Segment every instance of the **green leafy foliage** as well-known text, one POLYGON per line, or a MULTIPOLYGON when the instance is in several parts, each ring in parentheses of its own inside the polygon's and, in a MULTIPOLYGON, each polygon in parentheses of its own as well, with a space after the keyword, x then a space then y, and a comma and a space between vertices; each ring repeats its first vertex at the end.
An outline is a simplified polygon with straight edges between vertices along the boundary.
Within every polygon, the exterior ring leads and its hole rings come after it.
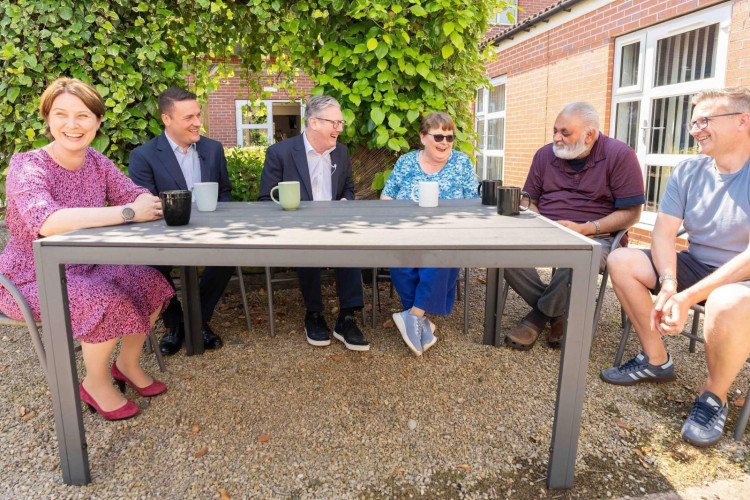
POLYGON ((221 72, 209 76, 210 57, 227 53, 223 24, 213 25, 214 17, 228 19, 229 8, 222 1, 154 0, 140 2, 128 0, 91 0, 83 3, 70 0, 0 0, 0 154, 0 171, 5 171, 13 153, 43 146, 48 140, 44 133, 45 125, 38 113, 39 99, 44 88, 57 77, 75 77, 93 85, 103 97, 107 107, 101 130, 103 136, 91 145, 104 153, 124 170, 131 150, 161 131, 162 125, 157 109, 156 96, 170 85, 185 86, 187 74, 192 74, 192 89, 202 96, 217 87, 221 72))
POLYGON ((378 172, 374 175, 373 180, 371 185, 371 189, 376 191, 377 197, 379 198, 381 193, 384 188, 386 182, 392 171, 393 170, 389 168, 381 172, 378 172))
POLYGON ((232 149, 225 150, 229 179, 232 186, 232 201, 256 201, 259 195, 261 174, 267 147, 253 147, 241 148, 237 147, 232 149))

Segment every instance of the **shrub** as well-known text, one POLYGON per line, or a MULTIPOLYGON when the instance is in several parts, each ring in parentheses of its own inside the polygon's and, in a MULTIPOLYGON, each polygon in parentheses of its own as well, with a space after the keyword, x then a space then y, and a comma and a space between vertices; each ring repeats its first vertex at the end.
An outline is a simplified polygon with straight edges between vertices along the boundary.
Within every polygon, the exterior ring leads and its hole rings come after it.
POLYGON ((243 148, 237 147, 225 150, 229 179, 232 186, 232 201, 256 201, 260 191, 260 179, 267 147, 257 146, 243 148))

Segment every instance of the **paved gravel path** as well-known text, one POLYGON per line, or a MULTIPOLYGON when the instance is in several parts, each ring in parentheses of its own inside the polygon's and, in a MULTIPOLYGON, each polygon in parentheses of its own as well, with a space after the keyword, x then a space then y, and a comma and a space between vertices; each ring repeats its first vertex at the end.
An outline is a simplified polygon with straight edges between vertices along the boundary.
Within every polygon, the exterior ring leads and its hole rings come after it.
MULTIPOLYGON (((421 359, 412 357, 389 318, 399 307, 398 300, 388 298, 388 284, 381 284, 383 307, 376 330, 363 329, 373 346, 369 353, 351 353, 335 340, 329 348, 313 348, 304 342, 300 294, 294 288, 276 292, 277 336, 269 339, 264 296, 255 288, 250 293, 255 330, 247 333, 239 297, 231 291, 212 324, 227 342, 223 350, 185 358, 184 352, 167 359, 168 372, 158 376, 170 386, 167 393, 147 402, 130 389, 126 395, 143 406, 142 414, 126 422, 106 422, 96 414, 84 413, 93 483, 82 488, 62 485, 49 393, 25 328, 0 327, 0 497, 9 498, 333 498, 601 498, 699 492, 709 484, 731 485, 706 498, 748 498, 743 484, 750 466, 746 441, 737 444, 730 436, 740 409, 731 403, 727 435, 714 449, 700 450, 681 442, 678 430, 706 373, 702 349, 691 355, 685 338, 669 338, 667 344, 676 361, 678 379, 672 384, 625 388, 606 385, 598 379, 599 370, 610 365, 619 340, 619 306, 610 288, 591 355, 574 489, 564 492, 544 489, 560 353, 540 342, 526 354, 481 345, 484 295, 482 270, 474 270, 471 277, 470 334, 462 334, 463 311, 460 303, 450 318, 436 317, 438 344, 421 359)), ((507 330, 525 314, 526 306, 512 293, 503 325, 507 330)), ((732 398, 741 398, 750 383, 747 367, 733 386, 732 398)), ((155 374, 158 369, 152 356, 144 354, 145 364, 155 374)), ((328 303, 335 307, 333 287, 325 287, 328 303)), ((638 344, 631 340, 626 357, 635 354, 638 344)))

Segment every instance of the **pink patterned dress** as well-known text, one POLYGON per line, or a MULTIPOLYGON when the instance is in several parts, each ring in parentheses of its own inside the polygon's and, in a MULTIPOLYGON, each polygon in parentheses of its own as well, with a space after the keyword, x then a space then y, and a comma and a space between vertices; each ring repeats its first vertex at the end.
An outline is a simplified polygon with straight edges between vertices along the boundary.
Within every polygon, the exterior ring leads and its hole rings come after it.
MULTIPOLYGON (((39 149, 30 152, 15 154, 11 159, 6 180, 7 208, 6 221, 11 237, 0 257, 0 271, 12 281, 28 301, 36 319, 40 320, 40 306, 34 264, 32 242, 40 237, 39 230, 49 216, 59 209, 81 207, 104 207, 106 203, 120 205, 134 201, 137 196, 148 191, 136 185, 115 167, 111 160, 89 147, 86 152, 84 166, 78 170, 68 170, 60 166, 46 151, 39 149)), ((92 265, 66 264, 67 281, 73 337, 89 343, 98 343, 129 334, 150 334, 149 315, 158 308, 165 308, 174 292, 159 272, 147 266, 92 265)), ((0 310, 9 317, 23 319, 21 311, 8 291, 0 286, 0 310)))

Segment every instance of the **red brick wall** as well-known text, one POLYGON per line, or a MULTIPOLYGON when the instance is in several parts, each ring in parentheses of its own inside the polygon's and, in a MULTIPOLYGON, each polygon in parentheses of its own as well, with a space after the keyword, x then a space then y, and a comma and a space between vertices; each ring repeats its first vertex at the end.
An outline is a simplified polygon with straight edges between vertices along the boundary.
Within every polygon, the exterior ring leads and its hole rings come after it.
POLYGON ((750 86, 750 0, 743 0, 734 2, 730 34, 729 51, 727 64, 726 81, 727 86, 750 86))
MULTIPOLYGON (((208 101, 208 124, 210 137, 223 143, 224 147, 232 147, 237 145, 235 106, 235 100, 247 100, 247 88, 242 86, 243 80, 239 75, 222 80, 219 89, 210 94, 208 101)), ((301 75, 296 82, 296 89, 299 93, 304 90, 308 95, 314 85, 307 75, 301 75)), ((287 100, 291 97, 287 89, 283 89, 271 94, 270 100, 287 100)))
POLYGON ((560 0, 518 0, 518 6, 524 11, 518 11, 516 22, 519 22, 535 15, 544 10, 548 7, 558 3, 560 0))

